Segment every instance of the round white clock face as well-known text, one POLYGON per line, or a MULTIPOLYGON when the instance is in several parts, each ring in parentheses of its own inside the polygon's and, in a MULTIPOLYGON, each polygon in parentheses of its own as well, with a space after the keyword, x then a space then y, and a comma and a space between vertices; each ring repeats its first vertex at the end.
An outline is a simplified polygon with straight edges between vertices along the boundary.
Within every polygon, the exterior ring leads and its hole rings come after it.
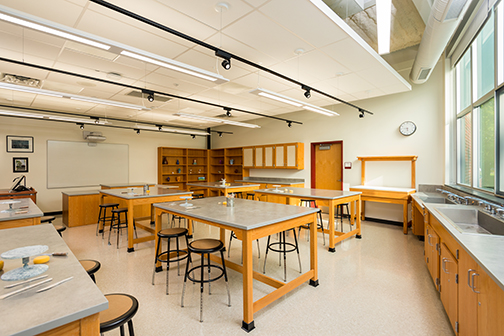
POLYGON ((415 132, 417 127, 416 126, 412 121, 405 121, 400 125, 399 130, 402 135, 407 136, 411 135, 415 132))

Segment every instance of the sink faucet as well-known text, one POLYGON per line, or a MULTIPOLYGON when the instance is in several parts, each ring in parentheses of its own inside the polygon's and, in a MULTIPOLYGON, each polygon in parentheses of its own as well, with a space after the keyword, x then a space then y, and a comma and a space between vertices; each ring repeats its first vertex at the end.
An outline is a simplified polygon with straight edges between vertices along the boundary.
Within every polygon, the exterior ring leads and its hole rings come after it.
POLYGON ((496 204, 494 204, 486 201, 480 200, 479 203, 479 205, 484 205, 485 210, 489 212, 490 214, 495 215, 496 213, 496 209, 499 208, 501 208, 496 204))
POLYGON ((465 199, 465 203, 466 205, 473 204, 479 204, 479 203, 481 200, 475 197, 469 196, 465 196, 464 199, 465 199))
POLYGON ((450 194, 450 192, 443 189, 438 189, 440 188, 436 189, 436 191, 443 193, 441 194, 447 193, 445 194, 450 194))
POLYGON ((497 215, 501 217, 502 218, 504 218, 504 208, 502 207, 497 207, 496 210, 497 215))

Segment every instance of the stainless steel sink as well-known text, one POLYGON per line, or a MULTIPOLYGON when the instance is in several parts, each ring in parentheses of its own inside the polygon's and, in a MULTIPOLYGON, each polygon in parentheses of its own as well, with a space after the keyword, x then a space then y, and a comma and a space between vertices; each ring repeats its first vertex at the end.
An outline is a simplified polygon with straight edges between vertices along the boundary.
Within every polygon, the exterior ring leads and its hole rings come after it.
POLYGON ((462 233, 493 235, 504 235, 504 222, 496 218, 477 209, 444 208, 436 208, 446 218, 462 233))
POLYGON ((432 203, 449 204, 454 204, 453 202, 443 197, 420 197, 421 200, 425 203, 432 203))

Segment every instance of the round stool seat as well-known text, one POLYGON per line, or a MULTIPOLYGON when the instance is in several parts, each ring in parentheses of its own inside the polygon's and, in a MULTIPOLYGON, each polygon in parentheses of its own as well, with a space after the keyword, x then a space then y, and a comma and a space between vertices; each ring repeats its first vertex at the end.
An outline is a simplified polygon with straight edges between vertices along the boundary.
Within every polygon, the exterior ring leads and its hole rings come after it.
POLYGON ((184 228, 167 228, 169 229, 165 229, 158 232, 158 236, 162 238, 177 237, 182 236, 188 233, 188 230, 184 228))
POLYGON ((45 216, 41 217, 41 223, 51 223, 55 220, 55 216, 45 216))
MULTIPOLYGON (((109 307, 104 311, 100 312, 100 331, 101 333, 109 331, 118 327, 122 327, 123 325, 131 320, 136 313, 139 305, 137 299, 130 295, 115 293, 105 295, 109 303, 109 307)), ((130 335, 132 330, 132 323, 130 326, 130 335)))
POLYGON ((61 233, 66 230, 66 226, 62 225, 63 226, 55 226, 55 227, 57 231, 60 235, 61 237, 61 233))
POLYGON ((99 270, 101 266, 100 262, 99 262, 95 260, 79 260, 79 261, 82 266, 86 271, 89 275, 93 274, 99 270))
POLYGON ((113 209, 112 212, 115 213, 123 213, 128 211, 128 208, 119 208, 117 209, 113 209))
POLYGON ((208 239, 202 239, 196 240, 192 242, 188 245, 188 248, 192 251, 190 252, 199 253, 210 253, 215 252, 221 250, 224 245, 223 244, 220 240, 206 238, 208 239))
POLYGON ((103 203, 105 204, 100 204, 99 207, 106 208, 119 206, 119 204, 117 203, 103 203))

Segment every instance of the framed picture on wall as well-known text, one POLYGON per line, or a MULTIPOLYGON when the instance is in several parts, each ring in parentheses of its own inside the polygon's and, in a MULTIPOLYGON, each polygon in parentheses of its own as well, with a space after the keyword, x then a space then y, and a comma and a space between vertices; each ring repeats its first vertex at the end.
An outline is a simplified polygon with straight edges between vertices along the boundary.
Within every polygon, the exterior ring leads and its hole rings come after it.
POLYGON ((20 158, 22 157, 13 158, 13 172, 15 173, 24 172, 28 172, 28 158, 26 157, 20 158))
POLYGON ((28 136, 17 136, 7 135, 7 142, 6 140, 7 148, 7 152, 18 153, 33 153, 34 151, 33 140, 35 138, 28 136))

